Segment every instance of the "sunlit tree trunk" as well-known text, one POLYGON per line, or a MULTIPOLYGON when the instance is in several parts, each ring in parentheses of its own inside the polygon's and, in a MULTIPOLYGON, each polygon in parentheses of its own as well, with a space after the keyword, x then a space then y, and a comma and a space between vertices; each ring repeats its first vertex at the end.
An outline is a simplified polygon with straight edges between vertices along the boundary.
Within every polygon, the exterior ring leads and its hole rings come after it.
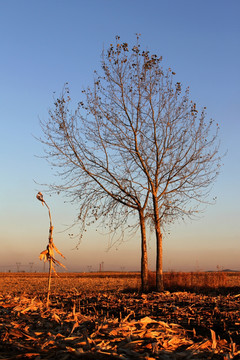
POLYGON ((140 227, 141 231, 141 288, 142 292, 147 292, 148 290, 148 265, 147 248, 147 244, 146 231, 144 215, 142 208, 141 210, 139 210, 140 227))
POLYGON ((159 210, 157 196, 153 195, 154 218, 155 225, 156 241, 156 290, 160 292, 164 290, 163 277, 163 263, 162 258, 163 260, 162 251, 162 239, 161 224, 159 214, 159 210))

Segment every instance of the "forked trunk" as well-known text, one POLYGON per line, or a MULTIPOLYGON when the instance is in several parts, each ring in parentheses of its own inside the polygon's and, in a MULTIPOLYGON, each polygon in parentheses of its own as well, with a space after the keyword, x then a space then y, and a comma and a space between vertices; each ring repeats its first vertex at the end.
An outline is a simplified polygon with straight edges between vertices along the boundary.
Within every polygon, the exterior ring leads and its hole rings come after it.
POLYGON ((148 290, 148 266, 147 247, 146 230, 145 223, 144 214, 142 209, 140 209, 139 212, 140 223, 141 233, 141 288, 142 292, 147 292, 148 290))
POLYGON ((156 241, 156 291, 160 292, 164 290, 163 277, 163 266, 162 257, 163 259, 162 252, 162 236, 160 219, 159 214, 159 210, 157 198, 156 196, 153 196, 154 216, 155 225, 156 241))

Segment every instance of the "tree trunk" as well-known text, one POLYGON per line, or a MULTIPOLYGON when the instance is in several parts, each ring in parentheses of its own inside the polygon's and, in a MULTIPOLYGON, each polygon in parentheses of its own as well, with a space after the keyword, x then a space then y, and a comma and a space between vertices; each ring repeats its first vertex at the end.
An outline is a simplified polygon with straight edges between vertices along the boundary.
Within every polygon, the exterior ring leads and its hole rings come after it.
POLYGON ((146 230, 145 223, 144 214, 142 209, 139 210, 139 214, 141 233, 141 288, 142 292, 147 292, 148 290, 148 264, 147 249, 146 230))
POLYGON ((156 291, 160 292, 164 290, 163 277, 163 272, 162 251, 162 236, 160 219, 159 214, 159 210, 157 197, 153 195, 154 216, 155 225, 156 241, 156 291))

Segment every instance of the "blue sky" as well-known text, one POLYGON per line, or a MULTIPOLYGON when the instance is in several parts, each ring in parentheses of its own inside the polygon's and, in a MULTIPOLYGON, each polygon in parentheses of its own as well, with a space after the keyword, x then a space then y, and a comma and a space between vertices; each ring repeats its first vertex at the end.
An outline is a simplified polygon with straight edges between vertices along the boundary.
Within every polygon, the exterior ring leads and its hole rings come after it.
MULTIPOLYGON (((63 0, 40 1, 28 0, 0 0, 0 23, 1 45, 0 68, 1 173, 0 182, 1 240, 0 269, 6 269, 20 261, 26 267, 29 262, 34 262, 34 269, 43 269, 38 257, 47 244, 48 230, 48 213, 34 197, 39 190, 44 191, 44 187, 37 184, 55 181, 51 169, 43 159, 36 157, 42 154, 42 145, 33 138, 41 135, 39 120, 47 118, 49 108, 53 102, 53 92, 59 93, 67 80, 73 99, 79 100, 82 88, 92 82, 94 69, 99 69, 101 51, 114 41, 115 35, 120 35, 123 41, 133 44, 136 33, 141 33, 142 44, 152 52, 163 56, 163 65, 176 71, 176 80, 190 87, 191 98, 201 106, 207 106, 207 116, 219 122, 222 151, 228 151, 219 177, 212 191, 212 197, 217 196, 217 205, 209 207, 198 221, 175 224, 164 239, 164 269, 169 270, 193 270, 214 269, 218 267, 240 269, 239 255, 240 251, 240 194, 239 141, 240 125, 239 118, 240 72, 239 68, 240 50, 240 2, 236 0, 225 1, 219 0, 147 0, 91 0, 87 1, 63 0)), ((74 221, 78 209, 66 203, 64 198, 46 196, 46 200, 51 208, 55 227, 54 238, 58 247, 67 257, 66 264, 69 270, 86 271, 89 264, 95 270, 103 260, 106 270, 125 268, 131 270, 139 269, 140 259, 140 242, 138 237, 127 239, 125 243, 106 252, 109 238, 97 235, 94 230, 88 232, 78 250, 72 250, 76 244, 64 229, 74 221)), ((154 238, 149 243, 149 267, 154 269, 155 252, 154 238)))

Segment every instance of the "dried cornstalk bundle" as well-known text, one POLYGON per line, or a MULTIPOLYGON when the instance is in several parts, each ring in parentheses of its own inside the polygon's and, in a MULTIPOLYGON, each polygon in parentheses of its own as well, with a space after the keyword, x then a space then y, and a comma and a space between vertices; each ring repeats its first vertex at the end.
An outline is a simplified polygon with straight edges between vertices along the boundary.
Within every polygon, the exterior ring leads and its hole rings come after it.
POLYGON ((50 229, 50 233, 51 235, 49 239, 49 243, 47 246, 46 250, 42 251, 39 256, 40 260, 44 260, 44 262, 48 261, 52 261, 53 262, 52 266, 52 270, 56 273, 55 268, 53 264, 59 265, 64 268, 66 269, 66 268, 61 262, 56 259, 55 260, 54 250, 61 256, 64 258, 65 258, 63 254, 61 253, 53 242, 52 234, 53 230, 53 226, 51 226, 50 229))
POLYGON ((54 265, 59 265, 64 268, 66 267, 60 262, 56 259, 55 260, 54 249, 61 257, 65 258, 63 254, 60 252, 56 246, 53 241, 53 228, 50 209, 46 202, 43 198, 42 192, 38 192, 37 196, 36 196, 38 200, 42 202, 42 205, 47 207, 49 215, 50 224, 49 231, 49 241, 46 250, 42 251, 39 256, 40 260, 49 261, 49 276, 48 283, 47 302, 46 304, 48 307, 49 303, 50 290, 51 282, 51 276, 52 270, 56 275, 56 271, 54 265))

